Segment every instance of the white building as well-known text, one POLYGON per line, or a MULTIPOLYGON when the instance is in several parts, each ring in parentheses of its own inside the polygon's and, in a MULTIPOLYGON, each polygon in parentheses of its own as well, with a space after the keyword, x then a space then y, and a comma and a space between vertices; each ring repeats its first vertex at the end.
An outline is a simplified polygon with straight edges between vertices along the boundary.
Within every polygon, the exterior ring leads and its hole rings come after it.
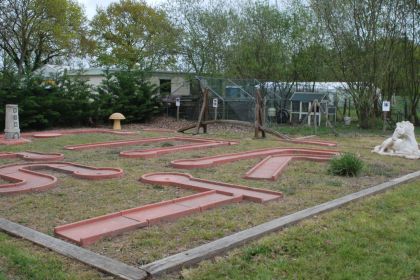
MULTIPOLYGON (((169 94, 172 96, 189 96, 191 93, 191 79, 193 74, 189 73, 175 72, 170 72, 151 72, 147 73, 150 82, 158 87, 161 93, 169 94)), ((62 74, 65 72, 70 76, 79 76, 86 79, 91 86, 98 86, 104 78, 105 72, 104 68, 73 69, 67 66, 63 66, 47 64, 36 70, 34 74, 39 74, 47 78, 54 77, 62 74)), ((109 72, 118 71, 115 69, 110 69, 109 72)))

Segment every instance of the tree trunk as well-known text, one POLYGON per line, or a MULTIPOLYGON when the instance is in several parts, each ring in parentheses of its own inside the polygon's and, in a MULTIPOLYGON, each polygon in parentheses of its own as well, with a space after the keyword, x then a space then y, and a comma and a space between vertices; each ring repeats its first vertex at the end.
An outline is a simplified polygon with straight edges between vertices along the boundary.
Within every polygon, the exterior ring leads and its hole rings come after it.
POLYGON ((415 125, 419 125, 419 119, 417 115, 417 105, 419 104, 415 103, 411 103, 410 106, 410 121, 415 125))

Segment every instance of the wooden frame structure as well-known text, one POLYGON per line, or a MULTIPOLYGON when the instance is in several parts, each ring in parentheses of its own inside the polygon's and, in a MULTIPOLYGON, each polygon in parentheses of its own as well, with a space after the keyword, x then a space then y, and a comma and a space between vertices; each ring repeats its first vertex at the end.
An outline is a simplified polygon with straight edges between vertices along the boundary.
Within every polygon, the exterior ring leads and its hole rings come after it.
POLYGON ((208 113, 209 109, 208 104, 209 91, 207 87, 203 91, 203 95, 201 108, 197 123, 193 125, 189 125, 176 131, 183 133, 188 130, 195 128, 195 134, 199 134, 200 128, 203 127, 203 133, 207 133, 207 125, 209 124, 222 123, 252 127, 254 127, 254 138, 265 138, 267 132, 281 139, 292 139, 286 135, 280 133, 268 128, 264 127, 263 120, 264 122, 264 103, 259 89, 256 93, 255 116, 255 121, 253 125, 251 122, 240 121, 236 120, 208 120, 208 113))
POLYGON ((321 93, 307 92, 295 92, 291 97, 289 101, 290 105, 289 112, 289 121, 292 123, 295 119, 296 115, 298 116, 297 120, 301 123, 306 123, 310 125, 316 121, 318 128, 321 124, 322 116, 325 116, 327 126, 330 125, 329 118, 330 114, 334 116, 334 122, 336 119, 336 111, 331 109, 333 108, 328 106, 328 99, 327 101, 328 93, 326 92, 321 93), (294 105, 298 102, 299 104, 299 108, 300 109, 296 110, 294 105), (330 112, 333 111, 333 113, 330 112))

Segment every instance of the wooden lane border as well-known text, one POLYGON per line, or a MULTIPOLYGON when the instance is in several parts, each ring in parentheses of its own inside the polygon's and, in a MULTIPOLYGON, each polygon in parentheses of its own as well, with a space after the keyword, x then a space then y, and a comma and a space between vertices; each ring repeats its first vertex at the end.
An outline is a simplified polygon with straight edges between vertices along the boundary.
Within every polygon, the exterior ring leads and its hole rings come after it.
POLYGON ((281 229, 285 227, 324 212, 332 210, 359 199, 385 191, 391 188, 414 179, 420 176, 420 170, 394 179, 389 181, 333 200, 273 220, 211 242, 180 253, 164 258, 143 266, 139 267, 153 276, 183 268, 224 253, 226 251, 267 234, 281 229))
POLYGON ((103 256, 53 237, 18 224, 3 218, 0 218, 0 230, 1 230, 11 235, 25 239, 68 257, 73 258, 81 262, 117 277, 128 280, 139 280, 146 279, 148 276, 147 272, 141 269, 134 267, 128 265, 113 259, 103 256))

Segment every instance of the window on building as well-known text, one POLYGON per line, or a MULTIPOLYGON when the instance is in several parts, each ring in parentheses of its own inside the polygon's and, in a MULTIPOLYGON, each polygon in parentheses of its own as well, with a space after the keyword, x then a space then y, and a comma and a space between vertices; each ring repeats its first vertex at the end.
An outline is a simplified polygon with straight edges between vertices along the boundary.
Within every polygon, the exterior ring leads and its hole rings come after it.
POLYGON ((160 86, 160 94, 163 95, 170 95, 171 93, 171 80, 169 79, 161 79, 159 80, 160 86))

